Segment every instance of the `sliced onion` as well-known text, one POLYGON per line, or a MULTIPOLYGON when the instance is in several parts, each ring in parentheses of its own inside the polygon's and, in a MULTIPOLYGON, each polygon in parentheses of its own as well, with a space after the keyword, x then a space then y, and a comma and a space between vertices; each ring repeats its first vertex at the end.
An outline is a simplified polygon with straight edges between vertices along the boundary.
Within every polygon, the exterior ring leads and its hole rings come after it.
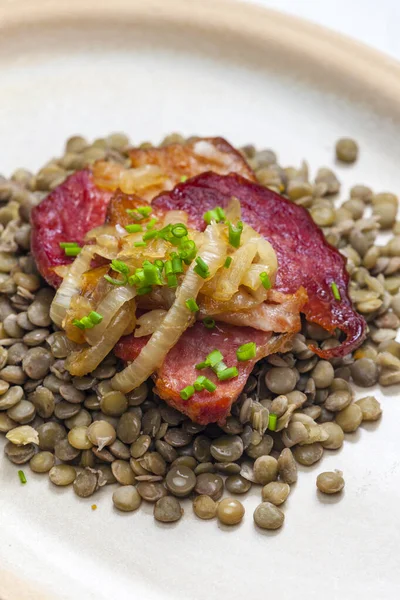
POLYGON ((185 211, 181 210, 169 210, 165 215, 163 223, 164 223, 164 227, 170 224, 184 223, 185 225, 188 221, 188 215, 185 211))
POLYGON ((239 220, 241 220, 241 207, 239 199, 235 197, 232 197, 227 206, 225 209, 225 212, 226 220, 235 223, 239 220))
MULTIPOLYGON (((182 334, 193 321, 193 315, 186 306, 186 301, 191 298, 196 299, 200 290, 204 284, 204 279, 195 273, 193 263, 186 273, 180 287, 178 288, 175 301, 159 328, 152 336, 137 358, 127 367, 122 371, 116 374, 111 381, 113 388, 124 393, 136 388, 148 378, 163 362, 170 349, 176 344, 182 334)), ((200 251, 200 256, 208 266, 211 278, 223 264, 226 256, 226 244, 221 238, 218 226, 214 222, 206 228, 204 244, 200 251)))
POLYGON ((73 295, 79 292, 80 286, 80 280, 83 273, 89 269, 91 261, 98 247, 88 245, 84 247, 71 265, 67 274, 57 291, 50 308, 50 316, 55 324, 61 327, 73 295))
POLYGON ((260 287, 261 283, 260 274, 264 272, 269 272, 266 266, 262 264, 252 264, 246 272, 245 272, 241 281, 241 284, 251 289, 252 290, 256 290, 260 287))
POLYGON ((264 238, 260 236, 257 241, 257 250, 259 257, 259 263, 265 265, 265 270, 268 274, 272 281, 276 272, 278 268, 278 263, 276 254, 274 249, 270 243, 264 238))
POLYGON ((165 175, 159 166, 146 164, 139 167, 126 170, 121 173, 119 182, 119 186, 122 192, 128 194, 139 192, 147 188, 157 185, 165 179, 165 175))
POLYGON ((95 310, 103 317, 102 321, 97 325, 91 329, 85 330, 85 337, 87 342, 92 346, 97 344, 112 320, 125 303, 133 299, 136 295, 136 288, 132 287, 118 286, 109 291, 97 306, 95 310))
MULTIPOLYGON (((101 236, 104 235, 108 235, 115 236, 116 232, 116 229, 114 225, 111 225, 105 224, 98 227, 96 227, 87 232, 85 236, 85 241, 96 239, 101 236)), ((126 234, 126 230, 124 230, 125 235, 126 234)))
POLYGON ((301 329, 301 323, 300 310, 304 303, 303 297, 296 297, 296 295, 288 295, 284 301, 280 304, 275 304, 263 303, 248 311, 224 313, 215 316, 216 320, 238 326, 248 326, 266 332, 271 331, 277 333, 296 332, 301 329))
POLYGON ((238 290, 242 279, 249 268, 257 252, 257 244, 249 242, 242 246, 231 255, 232 261, 229 269, 221 268, 213 279, 204 290, 204 294, 211 295, 216 301, 223 302, 229 301, 238 290))
POLYGON ((73 352, 67 359, 66 363, 66 367, 72 376, 83 376, 94 370, 114 347, 124 332, 131 309, 130 304, 125 304, 114 318, 109 327, 103 334, 97 343, 93 346, 85 348, 77 352, 73 352))
POLYGON ((161 325, 164 319, 167 314, 167 311, 163 309, 154 309, 144 314, 137 319, 136 324, 136 328, 134 333, 134 337, 141 337, 153 334, 161 325))

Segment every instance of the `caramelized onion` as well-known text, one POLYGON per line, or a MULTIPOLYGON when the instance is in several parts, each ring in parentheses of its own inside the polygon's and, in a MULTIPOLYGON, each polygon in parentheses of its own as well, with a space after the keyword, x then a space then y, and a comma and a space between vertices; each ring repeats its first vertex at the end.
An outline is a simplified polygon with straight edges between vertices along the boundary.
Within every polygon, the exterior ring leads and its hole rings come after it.
MULTIPOLYGON (((193 321, 194 317, 186 305, 186 301, 191 298, 196 299, 200 290, 204 284, 204 279, 194 271, 194 264, 192 264, 186 273, 181 285, 178 289, 175 300, 159 328, 155 331, 149 341, 135 360, 122 371, 116 374, 111 381, 114 389, 124 392, 128 392, 136 388, 150 376, 163 362, 170 349, 176 344, 182 334, 193 321)), ((213 223, 206 228, 204 244, 200 250, 200 256, 208 266, 210 277, 214 275, 220 266, 224 263, 226 255, 226 244, 221 238, 218 226, 213 223)))

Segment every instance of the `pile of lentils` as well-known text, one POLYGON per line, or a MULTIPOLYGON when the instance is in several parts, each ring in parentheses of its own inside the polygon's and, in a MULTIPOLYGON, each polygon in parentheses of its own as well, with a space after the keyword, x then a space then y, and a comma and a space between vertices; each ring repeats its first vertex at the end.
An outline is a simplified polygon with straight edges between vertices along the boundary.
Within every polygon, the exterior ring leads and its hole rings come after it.
MULTIPOLYGON (((6 434, 5 456, 16 465, 28 464, 33 473, 46 473, 55 486, 71 486, 75 494, 83 498, 92 497, 103 485, 118 484, 111 499, 119 511, 136 511, 142 502, 154 503, 154 518, 165 523, 177 521, 182 515, 181 499, 191 497, 194 514, 201 519, 217 519, 228 526, 241 522, 246 509, 238 499, 255 485, 260 489, 262 501, 253 513, 256 526, 267 529, 279 529, 284 521, 283 505, 297 479, 297 464, 309 466, 320 461, 324 453, 340 449, 347 434, 355 431, 364 422, 379 420, 382 411, 379 402, 370 394, 355 401, 352 382, 367 389, 376 384, 387 386, 400 383, 400 345, 395 339, 400 320, 400 222, 396 221, 398 197, 390 192, 376 192, 361 184, 350 189, 350 197, 337 208, 340 184, 332 169, 320 168, 312 181, 305 161, 300 168, 279 166, 275 152, 247 146, 241 149, 261 184, 287 196, 291 201, 306 208, 330 242, 348 258, 347 267, 351 277, 350 294, 357 310, 366 318, 369 328, 368 338, 354 354, 328 361, 319 359, 309 348, 310 341, 325 349, 339 345, 339 340, 318 326, 304 321, 302 331, 296 336, 291 353, 271 355, 257 364, 224 427, 213 424, 204 426, 194 423, 159 399, 150 380, 127 395, 111 389, 110 380, 122 366, 111 353, 94 372, 84 377, 73 377, 65 370, 65 359, 76 346, 50 320, 49 309, 54 292, 41 280, 30 252, 30 210, 71 173, 103 158, 129 165, 127 150, 130 141, 124 134, 114 134, 90 144, 79 135, 68 139, 64 156, 49 162, 36 175, 20 168, 8 180, 0 176, 0 431, 6 434), (380 229, 394 234, 384 246, 374 243, 380 229), (276 431, 267 430, 271 412, 277 416, 276 431)), ((317 490, 325 494, 340 493, 345 483, 341 471, 318 474, 317 490)), ((353 163, 359 150, 354 140, 343 139, 336 142, 336 160, 353 163)), ((186 141, 176 133, 166 138, 161 145, 186 141)), ((30 479, 20 470, 21 483, 30 479)))

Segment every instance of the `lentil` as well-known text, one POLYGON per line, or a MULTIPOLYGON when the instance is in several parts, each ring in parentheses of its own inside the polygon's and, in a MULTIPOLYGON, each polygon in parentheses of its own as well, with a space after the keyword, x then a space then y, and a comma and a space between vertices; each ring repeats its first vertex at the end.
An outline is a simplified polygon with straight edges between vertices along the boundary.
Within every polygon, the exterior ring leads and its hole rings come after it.
POLYGON ((256 507, 253 517, 255 524, 262 529, 273 530, 279 529, 283 525, 284 521, 284 513, 278 508, 273 504, 269 502, 263 502, 256 507))
POLYGON ((345 483, 341 471, 334 471, 332 472, 324 472, 318 475, 316 483, 318 490, 325 494, 335 494, 341 492, 344 487, 345 483))
POLYGON ((245 512, 243 505, 238 500, 231 498, 225 498, 218 504, 217 511, 217 516, 220 522, 225 525, 235 525, 239 523, 243 519, 245 512))

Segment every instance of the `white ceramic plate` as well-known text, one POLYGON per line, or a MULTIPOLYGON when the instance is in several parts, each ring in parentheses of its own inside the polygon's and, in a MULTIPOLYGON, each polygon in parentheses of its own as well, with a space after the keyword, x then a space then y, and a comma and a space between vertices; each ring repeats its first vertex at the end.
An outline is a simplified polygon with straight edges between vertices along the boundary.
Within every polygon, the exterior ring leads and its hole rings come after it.
MULTIPOLYGON (((298 164, 303 157, 314 167, 333 164, 333 144, 339 135, 356 137, 361 147, 360 161, 353 168, 337 167, 345 195, 352 183, 365 182, 377 190, 399 191, 400 71, 396 64, 374 52, 328 31, 248 5, 210 1, 115 0, 105 3, 94 0, 21 0, 0 5, 0 170, 9 175, 18 165, 36 169, 52 156, 61 153, 65 138, 77 132, 92 138, 117 130, 127 131, 135 142, 150 139, 156 141, 170 131, 226 136, 233 144, 253 143, 276 150, 284 164, 298 164)), ((15 467, 0 457, 0 595, 3 600, 110 600, 167 600, 235 600, 250 598, 349 600, 355 597, 391 600, 400 597, 398 550, 400 542, 400 461, 398 449, 400 403, 393 388, 377 395, 383 399, 384 417, 379 424, 363 427, 351 436, 340 453, 328 453, 323 463, 304 471, 285 508, 286 524, 278 533, 261 533, 253 528, 252 511, 260 499, 256 490, 245 499, 246 515, 241 526, 230 529, 194 519, 188 502, 184 519, 171 527, 153 523, 152 506, 145 506, 135 514, 121 515, 113 511, 109 487, 96 496, 97 512, 90 509, 93 499, 78 500, 69 489, 54 489, 45 478, 27 471, 28 485, 20 486, 15 467), (316 473, 334 468, 343 469, 347 486, 341 498, 318 499, 315 490, 316 473)))

